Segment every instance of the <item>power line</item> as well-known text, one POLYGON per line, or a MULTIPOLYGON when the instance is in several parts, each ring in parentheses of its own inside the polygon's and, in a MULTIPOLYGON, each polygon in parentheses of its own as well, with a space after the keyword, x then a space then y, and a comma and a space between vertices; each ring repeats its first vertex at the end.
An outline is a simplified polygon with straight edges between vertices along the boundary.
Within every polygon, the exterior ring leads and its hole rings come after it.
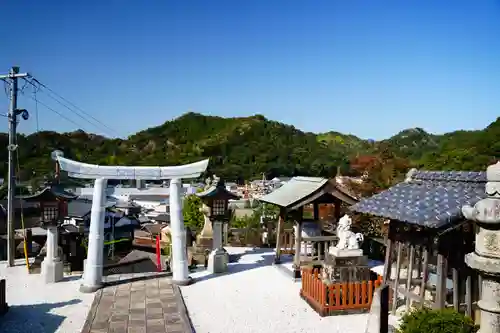
MULTIPOLYGON (((62 96, 46 85, 42 83, 34 77, 30 76, 31 80, 38 84, 39 87, 42 87, 46 94, 53 99, 58 103, 77 115, 84 120, 88 122, 93 126, 97 127, 101 126, 115 135, 119 136, 119 133, 107 125, 96 118, 62 96), (97 125, 91 122, 85 117, 81 115, 82 114, 92 119, 97 125), (64 103, 60 101, 60 100, 66 102, 64 103), (57 98, 53 97, 54 94, 57 98), (56 99, 58 98, 61 100, 56 99)), ((27 81, 34 85, 33 82, 26 80, 27 81)))
POLYGON ((46 104, 41 102, 41 101, 36 98, 29 96, 27 96, 36 102, 37 103, 43 106, 50 111, 51 111, 60 116, 64 119, 73 124, 79 128, 83 127, 82 126, 76 122, 66 116, 58 111, 54 109, 46 104))

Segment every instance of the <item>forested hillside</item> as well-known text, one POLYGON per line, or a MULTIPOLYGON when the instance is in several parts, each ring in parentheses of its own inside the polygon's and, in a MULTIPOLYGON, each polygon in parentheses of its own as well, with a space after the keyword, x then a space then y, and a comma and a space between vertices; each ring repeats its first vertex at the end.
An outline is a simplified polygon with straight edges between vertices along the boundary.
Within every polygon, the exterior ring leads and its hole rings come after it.
MULTIPOLYGON (((482 170, 500 155, 500 118, 481 131, 458 131, 441 135, 430 134, 419 128, 405 130, 386 140, 375 142, 336 132, 317 134, 304 132, 292 126, 269 120, 259 114, 251 117, 227 118, 188 113, 178 118, 158 126, 137 133, 126 139, 110 139, 81 131, 62 133, 44 131, 27 136, 19 135, 21 181, 50 174, 53 170, 53 163, 50 159, 50 152, 55 149, 63 150, 67 157, 90 163, 128 165, 174 165, 191 162, 207 157, 211 158, 210 171, 232 180, 241 180, 260 176, 264 172, 268 177, 302 175, 333 176, 339 165, 344 175, 352 172, 351 164, 354 158, 362 156, 375 156, 384 153, 408 161, 408 166, 439 170, 482 170)), ((7 136, 0 133, 1 158, 7 162, 7 136)), ((0 166, 0 174, 7 175, 6 162, 0 166)))

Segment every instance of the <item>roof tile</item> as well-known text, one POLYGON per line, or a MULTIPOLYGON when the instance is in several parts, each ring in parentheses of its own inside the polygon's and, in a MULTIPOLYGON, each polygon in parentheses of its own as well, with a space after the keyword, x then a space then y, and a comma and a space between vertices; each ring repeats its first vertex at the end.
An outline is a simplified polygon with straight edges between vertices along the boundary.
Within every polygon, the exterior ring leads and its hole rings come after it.
POLYGON ((473 205, 486 196, 485 192, 486 172, 440 171, 414 171, 409 180, 398 184, 385 191, 365 199, 350 207, 352 211, 369 214, 432 228, 439 228, 463 219, 461 208, 465 205, 473 205))

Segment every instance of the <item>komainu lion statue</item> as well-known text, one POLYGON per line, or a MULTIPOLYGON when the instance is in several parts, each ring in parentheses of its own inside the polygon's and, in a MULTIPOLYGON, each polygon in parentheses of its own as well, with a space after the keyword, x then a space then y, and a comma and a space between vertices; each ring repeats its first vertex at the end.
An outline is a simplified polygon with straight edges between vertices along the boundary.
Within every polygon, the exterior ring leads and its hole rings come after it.
POLYGON ((360 233, 355 233, 350 230, 352 223, 352 219, 346 214, 339 220, 337 228, 337 236, 339 239, 338 243, 336 246, 337 249, 359 249, 361 244, 364 240, 364 236, 360 233))

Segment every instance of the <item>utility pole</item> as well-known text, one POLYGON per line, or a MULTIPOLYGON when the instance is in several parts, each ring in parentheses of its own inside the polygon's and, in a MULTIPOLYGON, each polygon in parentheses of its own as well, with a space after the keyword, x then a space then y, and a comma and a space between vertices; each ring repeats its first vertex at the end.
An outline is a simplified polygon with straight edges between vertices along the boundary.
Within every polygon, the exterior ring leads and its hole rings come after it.
POLYGON ((18 78, 28 77, 28 73, 19 73, 19 67, 12 67, 8 75, 0 75, 0 79, 10 79, 10 105, 8 114, 9 128, 8 162, 8 196, 7 219, 7 229, 8 235, 7 248, 8 266, 10 267, 14 266, 15 252, 14 218, 14 200, 16 185, 16 178, 15 169, 14 154, 17 148, 16 142, 17 116, 21 114, 23 119, 27 120, 29 116, 26 110, 17 110, 18 78))

